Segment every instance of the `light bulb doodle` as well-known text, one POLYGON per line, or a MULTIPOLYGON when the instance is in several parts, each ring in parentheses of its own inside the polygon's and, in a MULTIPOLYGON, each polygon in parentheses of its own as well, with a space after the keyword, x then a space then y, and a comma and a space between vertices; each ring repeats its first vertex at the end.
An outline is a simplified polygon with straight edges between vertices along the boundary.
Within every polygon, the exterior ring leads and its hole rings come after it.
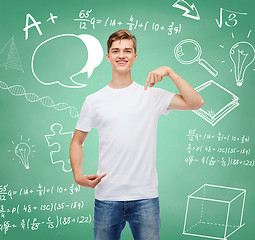
POLYGON ((246 42, 239 42, 235 44, 234 44, 230 50, 230 58, 233 62, 234 66, 235 76, 237 86, 242 86, 244 79, 244 77, 247 67, 254 61, 255 57, 255 52, 254 48, 250 43, 246 42))
MULTIPOLYGON (((29 145, 30 138, 25 141, 24 142, 22 135, 20 139, 21 140, 18 144, 13 141, 11 141, 14 146, 15 144, 15 147, 13 149, 14 154, 18 157, 20 161, 19 162, 26 168, 24 169, 28 169, 30 168, 29 163, 29 158, 33 157, 33 153, 36 152, 33 148, 36 145, 29 145)), ((12 153, 12 150, 8 150, 8 152, 12 153)), ((12 159, 15 160, 15 158, 12 159)))
POLYGON ((185 39, 177 44, 174 50, 174 54, 176 58, 180 63, 185 64, 191 64, 195 62, 197 62, 203 67, 211 74, 215 77, 218 75, 218 72, 206 61, 205 60, 200 58, 201 57, 202 51, 201 46, 195 40, 189 39, 185 39))
POLYGON ((21 143, 20 143, 15 147, 15 151, 14 151, 15 153, 20 159, 22 163, 26 169, 29 169, 29 165, 28 158, 30 154, 31 149, 30 149, 29 145, 23 142, 21 143))

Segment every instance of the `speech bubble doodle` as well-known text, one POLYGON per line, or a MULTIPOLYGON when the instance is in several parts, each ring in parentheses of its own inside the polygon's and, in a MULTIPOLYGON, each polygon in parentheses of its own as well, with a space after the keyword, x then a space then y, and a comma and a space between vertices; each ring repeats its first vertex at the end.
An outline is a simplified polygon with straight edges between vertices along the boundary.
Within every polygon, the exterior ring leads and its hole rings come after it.
POLYGON ((83 43, 86 45, 88 53, 88 60, 86 64, 82 70, 74 75, 72 76, 75 76, 81 73, 87 72, 88 74, 88 78, 91 76, 94 70, 97 66, 99 66, 103 59, 103 50, 101 45, 99 41, 94 37, 90 35, 86 34, 82 34, 77 36, 83 41, 83 43))
POLYGON ((78 75, 87 72, 89 78, 92 74, 95 68, 102 62, 103 58, 103 50, 101 45, 99 41, 94 37, 90 35, 86 34, 77 35, 73 34, 63 34, 52 37, 46 40, 37 46, 33 53, 31 62, 31 66, 32 72, 35 78, 41 83, 45 85, 59 84, 64 87, 71 88, 79 88, 87 86, 87 84, 79 83, 72 78, 78 75), (76 59, 76 55, 71 45, 64 49, 59 47, 59 41, 64 39, 66 37, 78 39, 84 44, 87 49, 88 56, 87 61, 84 67, 82 67, 83 62, 85 58, 82 55, 82 59, 76 59), (49 58, 49 54, 53 54, 55 53, 60 56, 55 60, 53 56, 53 58, 49 58), (41 56, 42 61, 35 61, 35 56, 41 56), (72 70, 67 69, 71 65, 79 69, 72 70), (48 54, 47 53, 47 46, 49 50, 50 42, 52 46, 48 54), (62 62, 64 58, 71 63, 62 62), (57 63, 58 65, 56 68, 53 63, 57 63), (38 69, 37 69, 38 64, 42 66, 38 69), (71 64, 74 60, 76 64, 71 64), (54 41, 58 38, 58 42, 54 41), (42 68, 46 63, 46 67, 42 68), (49 61, 52 61, 51 64, 49 64, 49 61), (73 55, 71 57, 68 55, 73 55))

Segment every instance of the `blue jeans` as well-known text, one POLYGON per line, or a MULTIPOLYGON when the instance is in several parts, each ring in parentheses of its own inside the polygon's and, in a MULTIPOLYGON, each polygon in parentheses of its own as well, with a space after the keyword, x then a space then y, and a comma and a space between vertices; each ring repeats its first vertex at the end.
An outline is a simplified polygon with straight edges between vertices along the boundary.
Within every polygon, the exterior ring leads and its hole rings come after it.
POLYGON ((121 236, 121 233, 125 226, 127 220, 128 224, 129 223, 132 234, 135 240, 160 240, 160 228, 161 222, 160 218, 159 199, 157 198, 153 198, 151 199, 138 200, 130 201, 103 201, 95 199, 94 222, 94 236, 95 240, 119 240, 121 236))

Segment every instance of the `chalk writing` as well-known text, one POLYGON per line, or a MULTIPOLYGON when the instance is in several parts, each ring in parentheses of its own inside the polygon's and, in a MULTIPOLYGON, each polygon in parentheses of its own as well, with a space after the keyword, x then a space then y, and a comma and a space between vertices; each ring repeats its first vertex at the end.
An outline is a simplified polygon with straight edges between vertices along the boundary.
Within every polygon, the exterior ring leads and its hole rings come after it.
POLYGON ((2 223, 0 223, 0 231, 4 233, 5 235, 10 229, 19 228, 20 228, 24 230, 29 230, 36 231, 43 226, 47 227, 48 229, 52 229, 67 225, 76 224, 80 224, 91 223, 92 218, 90 213, 86 216, 83 215, 75 217, 67 216, 58 216, 58 215, 53 218, 54 217, 47 217, 46 219, 42 220, 35 218, 22 219, 19 225, 16 224, 9 220, 2 223))
POLYGON ((189 142, 185 147, 185 151, 188 155, 185 159, 185 161, 189 166, 194 163, 200 163, 204 165, 213 166, 219 165, 224 167, 229 166, 246 166, 253 167, 255 164, 255 159, 253 159, 251 154, 253 149, 251 145, 251 140, 250 136, 244 134, 239 136, 236 136, 219 132, 216 134, 205 133, 201 133, 195 129, 190 129, 186 135, 189 142))
POLYGON ((217 19, 215 19, 217 24, 219 28, 221 28, 223 24, 223 17, 224 15, 227 16, 225 15, 229 16, 227 17, 227 21, 224 22, 224 24, 228 27, 232 27, 236 26, 238 22, 236 18, 237 18, 237 15, 247 15, 247 13, 242 13, 229 10, 221 8, 220 9, 220 13, 219 20, 217 19), (223 14, 224 13, 225 13, 227 14, 223 14))
POLYGON ((137 19, 135 16, 131 15, 130 16, 127 20, 123 21, 123 20, 110 17, 106 17, 105 19, 99 19, 93 15, 92 16, 93 9, 87 10, 81 10, 78 15, 79 17, 74 19, 74 21, 76 21, 80 22, 79 24, 79 28, 85 30, 90 26, 94 29, 95 29, 97 25, 101 25, 105 27, 109 26, 110 27, 117 27, 122 25, 124 26, 131 31, 132 30, 141 30, 145 31, 150 30, 156 32, 166 32, 168 36, 175 34, 179 34, 180 33, 182 29, 182 25, 176 23, 172 21, 169 23, 163 24, 156 22, 149 21, 148 19, 144 20, 145 19, 137 19))
POLYGON ((253 160, 246 159, 242 160, 236 158, 226 157, 228 158, 222 157, 221 159, 217 159, 214 157, 210 156, 206 156, 195 158, 194 156, 190 156, 186 158, 185 157, 185 162, 189 165, 190 165, 195 162, 200 163, 204 165, 212 166, 219 165, 224 167, 229 166, 235 166, 240 165, 254 167, 255 163, 255 162, 254 158, 253 160))
POLYGON ((220 132, 219 131, 217 135, 207 134, 209 133, 199 134, 197 133, 197 129, 190 129, 189 131, 186 135, 189 139, 189 141, 197 140, 197 141, 201 140, 212 139, 216 139, 219 141, 227 141, 238 142, 244 144, 242 143, 248 142, 250 141, 250 137, 245 135, 243 135, 240 137, 238 137, 230 135, 225 135, 220 132))
POLYGON ((21 197, 25 195, 36 195, 40 197, 44 195, 62 194, 67 193, 65 194, 73 195, 76 193, 80 192, 80 186, 72 184, 68 187, 62 186, 46 186, 39 184, 37 188, 31 188, 21 187, 18 189, 9 189, 9 184, 3 184, 5 185, 0 185, 0 201, 5 201, 7 198, 12 200, 13 199, 18 196, 19 197, 21 197))
POLYGON ((44 203, 37 206, 38 205, 29 204, 21 205, 19 204, 11 207, 7 207, 4 205, 0 205, 0 217, 5 219, 6 215, 12 215, 26 213, 32 213, 40 211, 49 212, 53 212, 60 211, 66 209, 76 209, 80 210, 80 209, 84 208, 84 201, 78 201, 80 202, 74 201, 76 202, 60 202, 62 203, 52 202, 44 203))
MULTIPOLYGON (((38 31, 39 35, 42 35, 42 32, 39 25, 43 23, 40 21, 36 21, 34 17, 30 14, 27 14, 26 17, 26 21, 25 28, 23 28, 23 30, 25 33, 25 40, 29 39, 28 38, 29 32, 27 31, 31 28, 36 27, 37 31, 38 31), (29 20, 33 21, 31 22, 33 23, 29 24, 29 20)), ((48 22, 51 20, 51 23, 55 24, 55 19, 59 18, 57 17, 59 16, 54 16, 51 12, 50 14, 50 18, 49 18, 45 21, 48 22)))
POLYGON ((41 184, 39 184, 34 187, 25 187, 13 188, 8 183, 0 185, 0 237, 1 233, 5 235, 10 231, 16 230, 22 231, 26 230, 35 231, 42 229, 52 229, 67 225, 91 223, 92 219, 91 214, 85 212, 86 203, 78 198, 74 199, 81 190, 78 185, 72 184, 69 186, 48 186, 41 184), (57 195, 61 196, 61 200, 57 200, 57 195), (72 196, 71 201, 68 196, 72 196), (80 212, 82 209, 82 215, 80 212), (37 201, 33 200, 37 199, 37 201))

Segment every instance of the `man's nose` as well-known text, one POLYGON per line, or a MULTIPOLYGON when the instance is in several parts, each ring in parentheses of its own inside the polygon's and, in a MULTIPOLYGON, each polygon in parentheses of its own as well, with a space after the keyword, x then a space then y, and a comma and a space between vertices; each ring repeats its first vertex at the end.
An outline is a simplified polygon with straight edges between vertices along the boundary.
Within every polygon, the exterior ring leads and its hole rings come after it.
POLYGON ((124 52, 122 51, 119 52, 119 57, 121 58, 125 57, 124 52))

